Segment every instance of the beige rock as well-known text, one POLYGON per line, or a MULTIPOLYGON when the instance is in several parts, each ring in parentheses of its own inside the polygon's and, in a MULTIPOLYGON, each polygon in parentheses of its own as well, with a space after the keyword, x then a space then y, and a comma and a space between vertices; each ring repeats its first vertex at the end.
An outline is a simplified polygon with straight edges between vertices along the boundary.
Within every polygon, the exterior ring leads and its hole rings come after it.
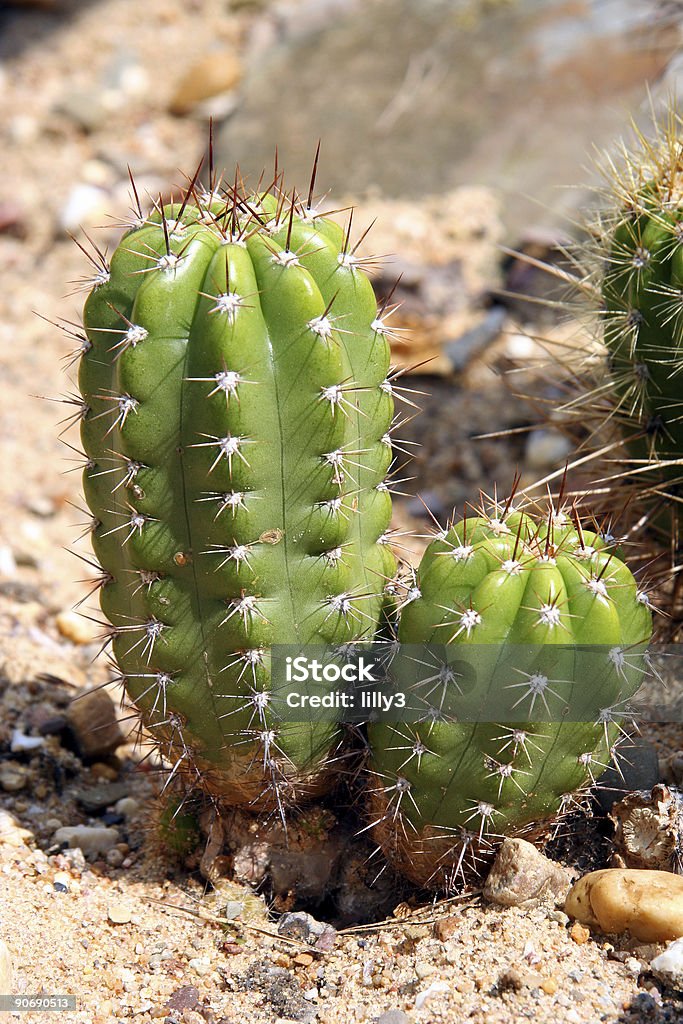
POLYGON ((574 919, 608 934, 619 934, 628 930, 632 936, 644 942, 662 942, 683 936, 683 877, 665 871, 629 869, 604 869, 587 874, 572 887, 565 902, 565 911, 574 919))
POLYGON ((180 116, 190 113, 197 105, 210 98, 232 90, 239 84, 242 76, 242 66, 237 56, 229 50, 222 50, 207 54, 189 68, 179 81, 169 105, 171 113, 180 116))
POLYGON ((108 920, 113 923, 118 924, 128 924, 131 920, 131 912, 128 907, 118 904, 113 904, 108 907, 108 920))
POLYGON ((545 898, 551 899, 555 902, 562 902, 571 884, 571 875, 565 868, 547 858, 530 843, 519 838, 505 839, 501 846, 485 883, 483 892, 486 899, 503 906, 528 906, 545 898))
POLYGON ((93 642, 95 638, 95 633, 92 623, 82 615, 70 610, 66 610, 59 613, 56 617, 56 623, 59 633, 65 638, 78 645, 85 645, 93 642))

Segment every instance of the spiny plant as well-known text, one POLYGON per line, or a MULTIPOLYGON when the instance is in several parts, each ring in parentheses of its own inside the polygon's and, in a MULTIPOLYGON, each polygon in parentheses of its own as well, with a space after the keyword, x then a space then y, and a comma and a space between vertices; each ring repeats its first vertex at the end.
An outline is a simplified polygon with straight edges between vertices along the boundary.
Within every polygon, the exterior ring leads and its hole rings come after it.
POLYGON ((156 202, 145 212, 133 182, 134 220, 110 259, 95 247, 79 362, 77 411, 86 461, 82 483, 92 516, 91 539, 101 571, 99 591, 119 678, 173 772, 221 804, 278 810, 328 787, 341 731, 331 722, 280 722, 274 714, 269 665, 271 644, 344 644, 373 633, 381 615, 384 582, 396 569, 387 536, 392 511, 388 482, 394 402, 385 309, 380 309, 351 233, 319 213, 314 201, 317 155, 308 195, 286 194, 278 169, 270 188, 222 184, 210 166, 208 188, 199 185, 199 169, 178 201, 156 202))
POLYGON ((627 699, 639 688, 646 665, 641 645, 648 644, 653 626, 649 600, 607 538, 582 524, 576 509, 526 507, 518 509, 492 498, 435 537, 421 560, 409 601, 403 608, 397 637, 403 646, 397 677, 416 698, 414 720, 391 724, 388 720, 369 725, 370 752, 369 811, 374 832, 386 856, 403 874, 420 885, 448 890, 458 878, 476 876, 502 836, 538 835, 575 802, 574 794, 593 784, 610 762, 623 727, 627 699))
MULTIPOLYGON (((634 143, 624 144, 616 157, 605 155, 601 168, 604 184, 599 209, 583 227, 583 239, 571 249, 572 272, 558 272, 569 289, 569 299, 587 319, 599 345, 587 359, 584 351, 563 351, 559 359, 571 367, 573 396, 559 411, 590 434, 583 440, 576 462, 593 473, 592 484, 607 490, 609 502, 614 503, 616 491, 627 492, 641 542, 645 525, 661 547, 668 549, 674 569, 680 560, 683 513, 683 402, 680 385, 683 368, 683 143, 681 117, 671 108, 663 120, 654 119, 651 136, 634 129, 634 143)), ((642 546, 643 558, 653 554, 642 546)))

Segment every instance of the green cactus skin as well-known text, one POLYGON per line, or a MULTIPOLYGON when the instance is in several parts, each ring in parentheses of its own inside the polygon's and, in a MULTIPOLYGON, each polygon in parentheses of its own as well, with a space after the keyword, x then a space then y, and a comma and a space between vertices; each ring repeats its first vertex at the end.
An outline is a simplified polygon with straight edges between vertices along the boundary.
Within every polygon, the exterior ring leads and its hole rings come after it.
MULTIPOLYGON (((601 537, 557 510, 545 516, 531 510, 517 511, 494 502, 452 526, 429 545, 419 566, 412 600, 403 607, 399 631, 402 644, 444 644, 447 658, 442 667, 484 644, 492 653, 490 684, 498 688, 493 706, 501 708, 499 723, 476 720, 476 710, 489 682, 468 697, 458 695, 457 685, 445 702, 442 690, 434 715, 412 723, 380 723, 369 726, 370 758, 369 813, 378 842, 393 865, 416 884, 443 889, 479 870, 501 836, 538 834, 545 823, 561 814, 575 793, 595 781, 607 766, 620 731, 618 710, 640 685, 642 667, 627 656, 630 649, 651 639, 652 619, 648 596, 639 590, 630 571, 601 537), (554 679, 541 673, 494 667, 503 646, 522 653, 516 664, 538 664, 538 656, 551 662, 559 644, 599 645, 602 659, 592 678, 554 679), (570 698, 581 711, 569 721, 558 721, 570 698), (592 720, 583 721, 587 700, 592 720), (459 708, 470 714, 458 719, 459 708)), ((434 681, 433 666, 426 673, 434 681)))
POLYGON ((392 458, 389 436, 393 415, 387 333, 368 278, 341 228, 299 200, 286 201, 281 190, 248 195, 231 188, 200 193, 193 183, 182 201, 141 214, 107 263, 102 262, 84 308, 85 343, 79 373, 82 442, 87 458, 83 488, 93 517, 92 544, 103 571, 100 606, 112 627, 112 650, 128 694, 172 769, 224 804, 280 809, 328 786, 340 732, 331 723, 276 723, 269 700, 269 646, 274 643, 338 644, 372 635, 380 615, 384 579, 394 575, 394 560, 386 540, 392 505, 385 481, 392 458))

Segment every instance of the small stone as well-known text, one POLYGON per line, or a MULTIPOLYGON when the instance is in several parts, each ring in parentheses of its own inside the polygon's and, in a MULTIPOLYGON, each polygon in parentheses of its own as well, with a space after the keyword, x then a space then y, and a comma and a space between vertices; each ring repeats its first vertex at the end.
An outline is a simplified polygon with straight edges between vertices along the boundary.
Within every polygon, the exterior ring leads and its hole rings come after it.
POLYGON ((54 874, 53 885, 55 891, 64 893, 69 891, 69 886, 71 879, 68 873, 64 871, 59 871, 54 874))
POLYGON ((569 934, 572 940, 578 945, 583 945, 590 939, 590 930, 578 922, 574 922, 569 930, 569 934))
POLYGON ((428 988, 418 993, 415 1000, 415 1009, 418 1010, 422 1008, 426 1002, 435 996, 449 992, 449 985, 444 981, 435 981, 430 984, 428 988))
POLYGON ((198 957, 189 960, 188 965, 198 976, 204 976, 210 972, 210 961, 208 957, 198 957))
POLYGON ((28 780, 28 773, 26 767, 16 762, 9 761, 0 764, 0 787, 6 792, 18 792, 24 788, 28 780))
POLYGON ((403 1011, 399 1009, 391 1009, 383 1012, 377 1019, 377 1024, 411 1024, 411 1018, 403 1011))
POLYGON ((19 729, 15 729, 12 734, 11 743, 11 749, 12 753, 23 752, 34 750, 44 746, 46 740, 41 736, 29 736, 25 734, 19 729))
POLYGON ((13 969, 11 957, 9 949, 4 941, 0 939, 0 994, 8 994, 12 993, 13 985, 13 969))
POLYGON ((561 903, 571 883, 571 876, 567 870, 544 856, 530 843, 521 839, 506 839, 500 847, 485 883, 483 892, 486 899, 501 906, 530 906, 546 898, 561 903))
POLYGON ((102 762, 96 762, 91 765, 90 770, 92 775, 99 780, 110 782, 117 781, 119 774, 119 770, 111 764, 109 764, 102 762))
POLYGON ((333 946, 337 935, 336 931, 331 925, 317 921, 310 914, 303 912, 293 912, 282 915, 278 923, 277 931, 280 935, 305 941, 310 945, 322 950, 329 951, 333 946))
POLYGON ((86 857, 93 857, 104 855, 117 844, 120 838, 118 832, 112 828, 79 825, 79 826, 64 827, 57 830, 53 837, 53 841, 58 844, 66 843, 71 848, 79 848, 86 857))
POLYGON ((553 995, 557 992, 558 988, 558 983, 554 977, 545 978, 541 983, 540 988, 548 995, 553 995))
POLYGON ((527 440, 525 455, 525 464, 528 469, 535 471, 558 467, 563 464, 572 449, 570 440, 558 431, 551 429, 537 429, 530 433, 527 440))
POLYGON ((108 906, 107 916, 109 921, 115 924, 128 924, 131 920, 131 912, 128 907, 118 904, 108 906))
POLYGON ((633 937, 643 942, 660 942, 683 937, 683 877, 664 871, 629 869, 604 869, 587 874, 574 885, 568 894, 565 906, 566 912, 577 921, 598 929, 607 934, 620 934, 628 930, 633 937))
POLYGON ((113 751, 124 742, 117 718, 115 705, 107 692, 101 688, 87 691, 71 702, 67 711, 67 723, 82 759, 93 760, 105 756, 113 751))
POLYGON ((115 807, 115 811, 126 819, 129 819, 135 816, 140 806, 138 801, 131 797, 124 797, 116 802, 115 807))
POLYGON ((300 966, 306 967, 311 965, 314 961, 312 954, 306 953, 300 953, 294 957, 294 963, 300 966))
MULTIPOLYGON (((245 905, 243 902, 234 900, 228 900, 225 906, 224 916, 227 921, 237 920, 241 915, 245 909, 245 905)), ((305 956, 309 954, 301 954, 305 956)))
POLYGON ((55 106, 55 111, 65 116, 85 132, 92 132, 98 129, 106 118, 106 111, 100 94, 92 89, 79 89, 70 91, 63 95, 55 106))
POLYGON ((458 927, 458 919, 455 917, 448 917, 444 918, 440 918, 435 924, 435 935, 440 941, 445 942, 454 934, 458 927))
MULTIPOLYGON (((66 232, 74 232, 87 225, 92 226, 105 216, 108 205, 108 196, 106 191, 98 187, 85 183, 80 183, 73 186, 61 211, 59 217, 60 226, 66 232)), ((85 629, 82 627, 66 638, 80 644, 92 642, 93 638, 91 631, 87 640, 77 638, 85 636, 85 629)), ((76 615, 70 612, 63 615, 76 615)))
POLYGON ((650 961, 650 969, 653 974, 668 985, 679 990, 683 990, 683 938, 679 938, 673 942, 661 953, 650 961))
POLYGON ((75 794, 77 800, 89 814, 93 814, 109 806, 114 805, 121 799, 125 797, 128 787, 126 783, 103 783, 96 786, 81 790, 77 790, 75 794))
POLYGON ((92 643, 95 637, 91 622, 83 616, 71 610, 59 612, 54 621, 61 636, 75 644, 80 645, 86 645, 92 643))
POLYGON ((194 986, 187 985, 175 991, 169 998, 164 1007, 165 1011, 176 1011, 193 1010, 201 1005, 199 990, 194 986))
POLYGON ((223 50, 209 53, 193 64, 180 79, 169 105, 171 113, 180 116, 190 113, 201 104, 210 99, 231 91, 238 85, 242 77, 242 66, 236 55, 230 51, 223 50))
POLYGON ((434 975, 437 969, 435 965, 431 963, 423 961, 420 961, 415 963, 415 972, 418 979, 423 980, 434 975))
POLYGON ((117 868, 121 867, 125 859, 124 854, 119 850, 113 847, 106 855, 106 862, 110 867, 117 868))

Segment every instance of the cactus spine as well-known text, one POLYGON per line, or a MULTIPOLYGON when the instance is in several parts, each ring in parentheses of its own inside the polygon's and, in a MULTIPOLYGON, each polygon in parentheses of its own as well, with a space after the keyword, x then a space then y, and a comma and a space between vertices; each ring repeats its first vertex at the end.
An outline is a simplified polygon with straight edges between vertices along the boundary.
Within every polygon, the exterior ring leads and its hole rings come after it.
POLYGON ((552 508, 546 517, 530 508, 521 512, 494 502, 447 529, 428 546, 418 570, 414 599, 403 608, 399 630, 401 644, 444 644, 445 659, 431 664, 427 648, 415 658, 419 668, 414 683, 429 701, 425 714, 412 723, 370 725, 370 813, 380 845, 399 870, 418 884, 446 888, 485 859, 501 836, 536 832, 566 807, 572 794, 595 781, 610 761, 625 701, 640 685, 643 663, 635 648, 649 641, 652 626, 648 597, 638 589, 631 572, 599 535, 552 508), (478 673, 473 691, 460 690, 457 670, 469 656, 478 673), (591 662, 580 656, 586 645, 596 645, 591 662))
POLYGON ((340 733, 330 722, 277 723, 272 714, 268 648, 274 643, 336 644, 371 635, 379 618, 384 578, 394 572, 393 556, 383 541, 392 509, 385 481, 392 457, 388 436, 393 416, 388 344, 370 283, 342 230, 295 196, 286 201, 279 179, 272 190, 249 195, 237 187, 202 191, 193 182, 181 203, 157 206, 148 217, 141 212, 108 263, 102 262, 84 308, 86 341, 80 365, 81 433, 87 460, 83 486, 93 518, 92 543, 102 569, 101 606, 111 625, 112 649, 128 693, 172 768, 224 803, 279 808, 325 787, 340 733))

